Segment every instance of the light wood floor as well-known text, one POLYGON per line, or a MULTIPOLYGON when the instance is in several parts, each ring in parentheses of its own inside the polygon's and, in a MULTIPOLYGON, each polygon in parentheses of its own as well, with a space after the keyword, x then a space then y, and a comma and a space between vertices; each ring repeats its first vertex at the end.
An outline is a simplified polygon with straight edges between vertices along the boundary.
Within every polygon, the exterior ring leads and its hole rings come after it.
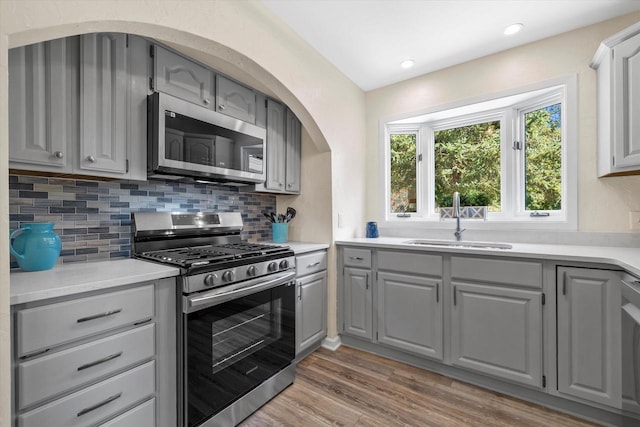
POLYGON ((541 426, 548 427, 595 425, 561 413, 410 366, 351 348, 342 346, 335 353, 321 348, 298 364, 296 382, 242 423, 242 427, 287 426, 303 427, 324 426, 441 426, 541 426))

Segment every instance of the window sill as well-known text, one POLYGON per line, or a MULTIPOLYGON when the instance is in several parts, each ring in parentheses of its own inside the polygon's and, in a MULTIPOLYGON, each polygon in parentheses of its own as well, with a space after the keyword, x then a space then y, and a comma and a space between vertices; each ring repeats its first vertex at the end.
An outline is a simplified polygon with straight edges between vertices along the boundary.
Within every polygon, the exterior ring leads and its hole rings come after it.
MULTIPOLYGON (((460 218, 460 227, 469 230, 542 230, 577 231, 577 221, 573 222, 567 220, 555 219, 552 217, 540 217, 542 218, 512 219, 514 220, 500 219, 488 219, 484 220, 460 218)), ((387 228, 406 229, 410 228, 424 230, 435 229, 433 230, 455 229, 456 225, 456 219, 450 219, 442 220, 413 216, 405 218, 399 217, 392 217, 379 222, 379 226, 383 226, 387 228)))

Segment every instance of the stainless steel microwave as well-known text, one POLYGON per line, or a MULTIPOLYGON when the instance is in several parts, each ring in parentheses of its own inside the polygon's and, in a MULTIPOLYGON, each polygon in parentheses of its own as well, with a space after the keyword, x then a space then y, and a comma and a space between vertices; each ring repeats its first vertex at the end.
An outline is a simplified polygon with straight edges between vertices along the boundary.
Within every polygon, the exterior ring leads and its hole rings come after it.
POLYGON ((190 178, 204 181, 226 183, 259 183, 265 181, 265 150, 266 130, 254 125, 163 93, 156 92, 148 96, 148 141, 147 160, 148 176, 154 178, 173 179, 190 178))

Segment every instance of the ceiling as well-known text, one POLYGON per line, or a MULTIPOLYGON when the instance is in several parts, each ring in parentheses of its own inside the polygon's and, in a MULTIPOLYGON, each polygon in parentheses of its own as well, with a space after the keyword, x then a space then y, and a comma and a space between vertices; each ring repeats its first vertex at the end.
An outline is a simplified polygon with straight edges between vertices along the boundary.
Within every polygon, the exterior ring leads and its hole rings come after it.
POLYGON ((264 4, 359 87, 367 91, 430 72, 629 13, 640 10, 640 0, 502 0, 496 1, 474 0, 263 0, 264 4), (503 34, 504 27, 514 23, 524 23, 523 31, 508 37, 503 34), (402 69, 399 64, 406 59, 414 59, 415 65, 409 69, 402 69))

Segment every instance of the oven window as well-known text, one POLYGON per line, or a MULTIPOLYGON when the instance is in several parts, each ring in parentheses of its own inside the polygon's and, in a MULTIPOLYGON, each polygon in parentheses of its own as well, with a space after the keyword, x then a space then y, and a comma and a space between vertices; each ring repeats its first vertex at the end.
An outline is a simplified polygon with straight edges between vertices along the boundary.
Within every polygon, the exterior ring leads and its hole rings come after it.
POLYGON ((279 287, 228 302, 186 315, 186 332, 184 337, 186 354, 184 373, 187 401, 185 402, 187 426, 196 426, 233 402, 291 363, 295 355, 295 286, 284 285, 279 287))

